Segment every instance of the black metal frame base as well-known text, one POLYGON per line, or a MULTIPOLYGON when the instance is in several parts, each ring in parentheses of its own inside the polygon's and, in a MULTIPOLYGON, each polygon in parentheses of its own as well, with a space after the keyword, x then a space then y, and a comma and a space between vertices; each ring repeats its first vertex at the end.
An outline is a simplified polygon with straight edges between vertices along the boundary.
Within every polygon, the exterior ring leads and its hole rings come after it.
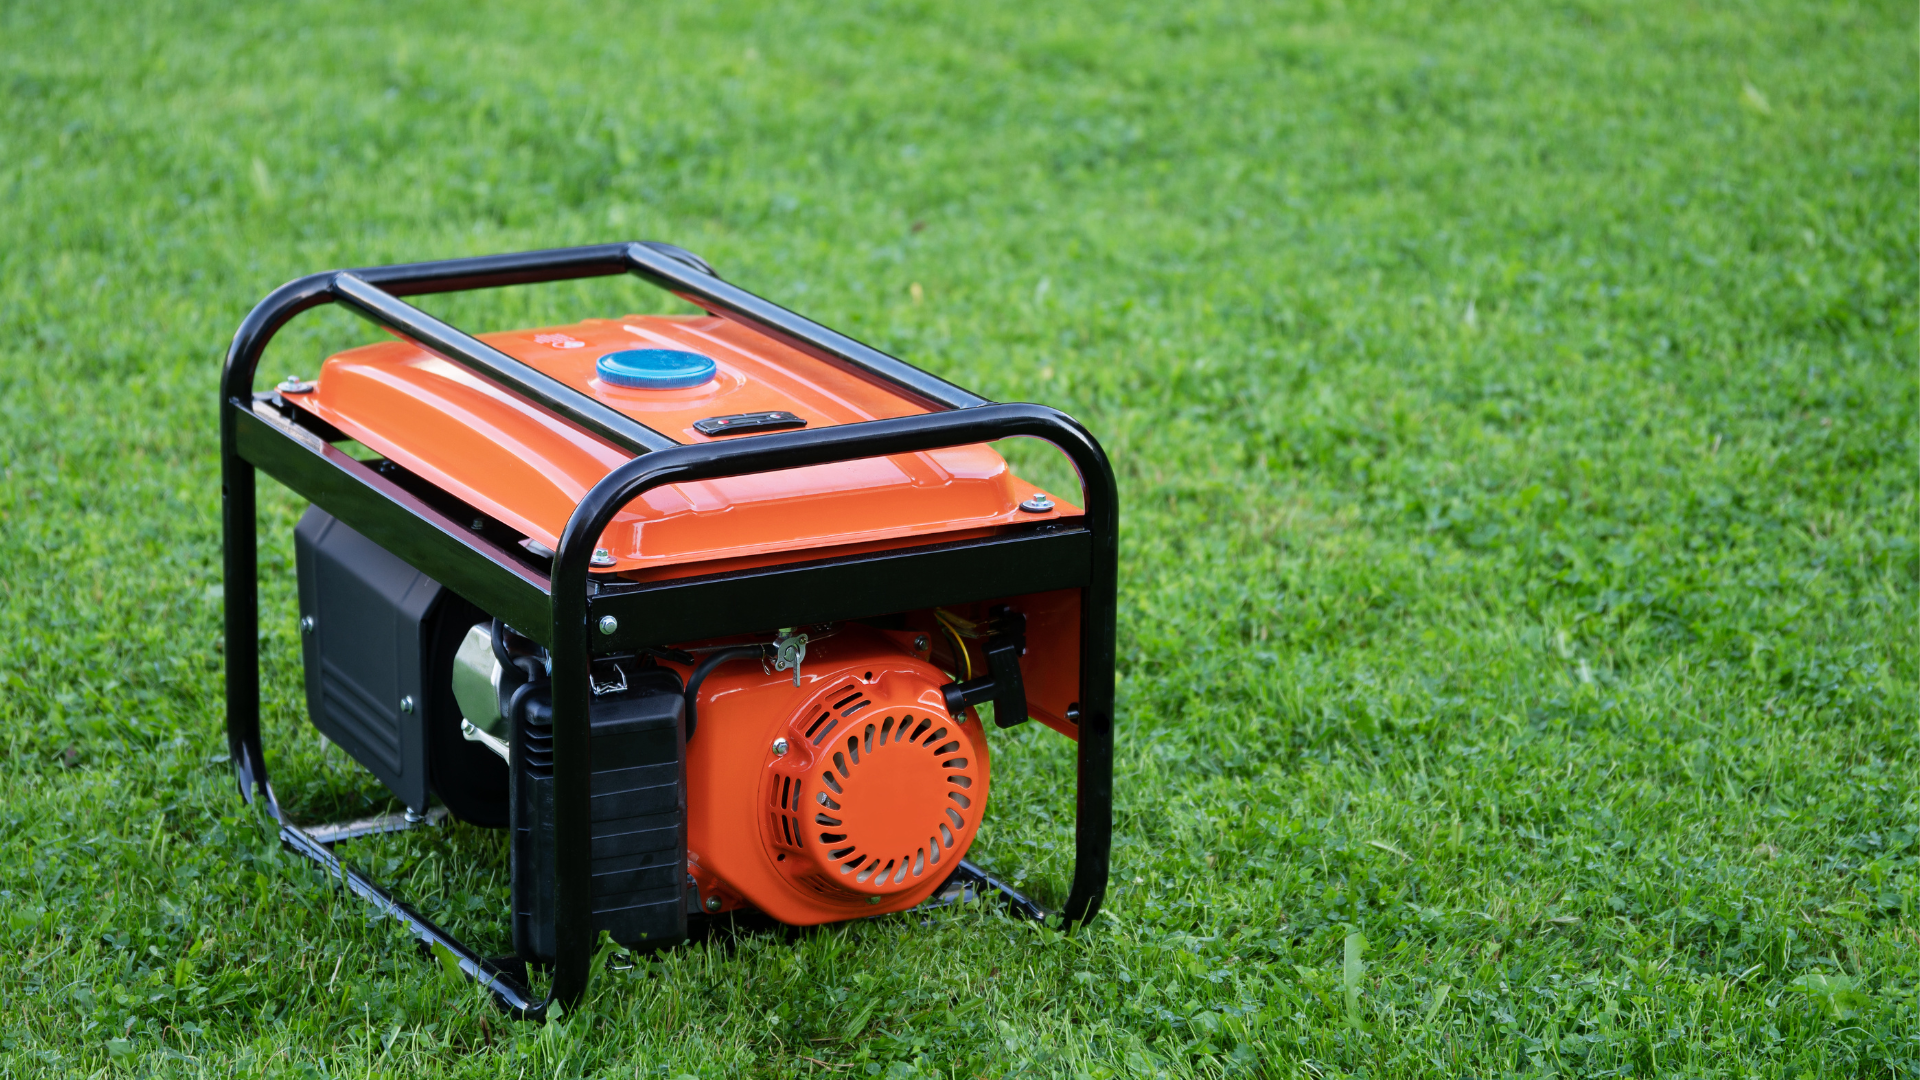
MULTIPOLYGON (((626 243, 316 274, 290 282, 265 298, 242 322, 226 358, 221 403, 228 739, 244 800, 264 800, 287 845, 317 863, 427 943, 442 946, 514 1016, 541 1019, 555 1001, 571 1007, 585 991, 597 936, 591 926, 588 673, 593 654, 775 627, 839 620, 1065 588, 1081 590, 1074 872, 1060 918, 1070 927, 1097 914, 1107 883, 1110 840, 1118 511, 1113 472, 1097 441, 1070 417, 1042 405, 993 403, 720 280, 699 258, 666 244, 626 243), (264 471, 428 576, 548 648, 553 678, 556 951, 549 994, 536 1001, 525 980, 479 955, 338 859, 330 844, 382 829, 369 822, 312 832, 288 821, 272 795, 260 735, 255 470, 264 471), (454 500, 380 464, 356 461, 329 443, 341 434, 252 387, 256 367, 271 337, 299 312, 337 302, 636 455, 597 483, 576 506, 550 565, 536 564, 507 539, 471 529, 454 500), (1018 435, 1046 439, 1069 457, 1080 475, 1085 516, 976 539, 660 582, 638 583, 590 573, 591 550, 617 513, 652 487, 994 441, 1018 435), (631 273, 701 307, 934 410, 924 415, 681 445, 400 300, 399 296, 631 273), (618 629, 600 634, 606 615, 618 629)), ((1048 911, 964 862, 943 892, 999 893, 1021 914, 1044 919, 1048 911)))
MULTIPOLYGON (((480 955, 417 910, 344 862, 333 849, 335 843, 436 825, 446 817, 444 808, 436 807, 417 820, 398 813, 370 819, 306 828, 288 822, 275 803, 270 805, 280 825, 279 836, 284 847, 310 860, 351 892, 370 902, 381 913, 405 926, 425 951, 439 946, 453 956, 464 974, 488 990, 497 1004, 516 1018, 537 1018, 546 1008, 531 988, 524 963, 513 957, 489 958, 480 955)), ((948 878, 927 900, 902 914, 912 915, 995 897, 1003 902, 1014 916, 1044 922, 1057 915, 970 861, 963 859, 948 878)))
POLYGON ((275 803, 268 806, 279 822, 279 838, 285 847, 314 862, 353 893, 370 902, 381 913, 403 924, 425 949, 438 946, 452 953, 464 973, 489 991, 497 1004, 517 1018, 540 1018, 549 1003, 538 999, 523 976, 514 975, 502 962, 484 958, 408 904, 393 897, 385 889, 341 860, 332 849, 332 844, 359 837, 409 828, 413 823, 404 822, 396 828, 382 828, 357 831, 351 826, 328 826, 311 832, 287 821, 275 803), (322 840, 314 833, 333 833, 332 839, 322 840))

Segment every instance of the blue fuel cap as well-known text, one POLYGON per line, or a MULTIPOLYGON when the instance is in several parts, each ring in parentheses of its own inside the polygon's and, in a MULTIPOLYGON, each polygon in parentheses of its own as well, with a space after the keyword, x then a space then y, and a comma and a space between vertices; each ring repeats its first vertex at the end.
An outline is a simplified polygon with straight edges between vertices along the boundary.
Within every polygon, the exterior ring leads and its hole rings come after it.
POLYGON ((690 351, 663 349, 637 349, 612 352, 599 357, 596 363, 597 374, 603 380, 616 386, 645 389, 674 389, 698 386, 710 381, 716 374, 717 364, 709 357, 690 351))

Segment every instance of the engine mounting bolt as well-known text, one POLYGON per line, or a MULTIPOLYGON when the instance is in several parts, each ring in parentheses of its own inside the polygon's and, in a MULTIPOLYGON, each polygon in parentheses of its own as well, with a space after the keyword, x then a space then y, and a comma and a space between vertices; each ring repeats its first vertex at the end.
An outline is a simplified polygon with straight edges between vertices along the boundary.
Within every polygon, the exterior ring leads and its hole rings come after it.
POLYGON ((710 912, 718 912, 723 904, 721 898, 716 895, 707 897, 704 902, 705 909, 710 912))
POLYGON ((611 635, 617 631, 619 625, 617 618, 611 615, 606 615, 601 618, 598 623, 598 629, 604 635, 611 635))
POLYGON ((922 634, 917 636, 913 640, 913 649, 918 652, 922 652, 927 651, 930 647, 930 641, 927 635, 922 634))
POLYGON ((303 634, 312 634, 316 626, 316 621, 312 615, 305 615, 300 618, 299 623, 299 628, 303 634))
POLYGON ((1044 493, 1037 492, 1018 506, 1021 511, 1032 513, 1045 513, 1054 509, 1056 504, 1044 493))
POLYGON ((772 752, 777 756, 785 756, 789 751, 789 741, 784 737, 775 739, 772 744, 772 752))
POLYGON ((410 714, 415 711, 415 700, 412 695, 402 696, 400 703, 401 712, 410 714))

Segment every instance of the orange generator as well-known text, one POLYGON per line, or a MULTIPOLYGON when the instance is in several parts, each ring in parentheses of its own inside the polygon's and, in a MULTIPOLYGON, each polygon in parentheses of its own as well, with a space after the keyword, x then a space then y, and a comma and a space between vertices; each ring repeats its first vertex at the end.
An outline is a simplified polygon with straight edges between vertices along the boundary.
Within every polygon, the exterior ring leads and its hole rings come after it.
POLYGON ((244 798, 266 803, 285 842, 451 956, 515 1015, 536 1018, 583 993, 599 933, 635 949, 670 946, 711 920, 747 913, 801 927, 998 894, 1022 915, 1079 923, 1099 908, 1109 862, 1117 508, 1112 470, 1095 439, 1053 408, 990 402, 725 282, 698 256, 664 243, 625 243, 308 275, 273 292, 241 324, 226 360, 221 396, 228 735, 244 798), (382 781, 406 813, 305 828, 282 813, 269 787, 259 725, 256 469, 311 501, 294 534, 306 700, 311 723, 382 781), (339 842, 436 821, 443 814, 509 832, 513 956, 483 957, 337 858, 339 842), (1052 913, 967 860, 992 791, 990 732, 1033 720, 1078 743, 1075 865, 1062 910, 1052 913), (630 272, 702 308, 704 316, 629 316, 472 337, 404 302, 400 297, 630 272), (340 303, 398 338, 328 357, 315 378, 253 389, 261 352, 289 318, 323 303, 340 303), (1080 492, 1050 491, 1019 478, 989 443, 1022 435, 1052 442, 1076 467, 1080 492), (550 972, 547 993, 535 995, 528 965, 550 972))

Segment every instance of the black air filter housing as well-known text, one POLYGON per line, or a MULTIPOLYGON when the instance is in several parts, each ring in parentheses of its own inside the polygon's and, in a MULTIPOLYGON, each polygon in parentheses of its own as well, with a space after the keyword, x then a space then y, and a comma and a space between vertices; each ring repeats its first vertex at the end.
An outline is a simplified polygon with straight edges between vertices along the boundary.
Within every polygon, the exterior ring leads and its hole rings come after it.
POLYGON ((315 506, 307 509, 294 532, 308 713, 315 726, 374 774, 407 808, 424 813, 433 790, 456 816, 477 824, 501 828, 508 818, 506 765, 483 747, 460 738, 458 706, 451 693, 452 660, 462 634, 485 614, 419 571, 315 506))

